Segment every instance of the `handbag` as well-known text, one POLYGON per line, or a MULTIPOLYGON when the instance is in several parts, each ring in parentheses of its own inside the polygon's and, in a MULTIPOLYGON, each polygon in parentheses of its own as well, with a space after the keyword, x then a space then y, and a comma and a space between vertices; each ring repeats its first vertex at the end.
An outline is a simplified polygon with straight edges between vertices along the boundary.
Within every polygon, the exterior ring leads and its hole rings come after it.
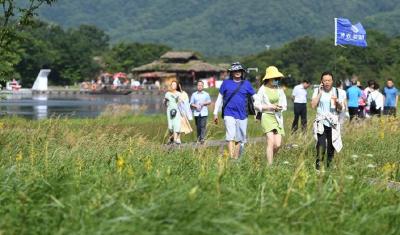
POLYGON ((256 120, 261 120, 262 118, 262 112, 257 112, 256 115, 256 120))
POLYGON ((177 110, 175 109, 171 109, 170 111, 170 115, 171 119, 175 118, 176 114, 177 114, 177 110))
POLYGON ((247 114, 250 115, 256 115, 256 111, 254 105, 254 98, 250 95, 248 95, 247 98, 247 114))

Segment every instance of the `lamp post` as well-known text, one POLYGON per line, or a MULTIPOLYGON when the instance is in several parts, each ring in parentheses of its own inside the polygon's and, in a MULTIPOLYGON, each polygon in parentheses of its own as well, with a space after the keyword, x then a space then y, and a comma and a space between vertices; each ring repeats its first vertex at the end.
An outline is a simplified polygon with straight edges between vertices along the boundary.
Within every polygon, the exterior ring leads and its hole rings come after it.
POLYGON ((252 71, 258 72, 258 68, 256 67, 254 68, 247 68, 247 73, 251 73, 249 72, 252 71))

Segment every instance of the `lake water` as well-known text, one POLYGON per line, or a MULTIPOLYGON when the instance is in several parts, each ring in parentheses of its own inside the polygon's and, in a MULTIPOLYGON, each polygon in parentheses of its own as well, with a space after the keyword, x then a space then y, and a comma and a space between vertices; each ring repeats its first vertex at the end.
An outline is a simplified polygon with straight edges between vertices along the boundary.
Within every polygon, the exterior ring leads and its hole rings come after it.
POLYGON ((31 119, 45 119, 51 117, 94 118, 100 115, 110 115, 116 112, 138 113, 153 114, 160 113, 165 111, 162 101, 163 97, 159 96, 129 95, 92 95, 88 94, 78 95, 43 95, 21 94, 10 94, 5 96, 0 102, 0 110, 1 116, 8 115, 15 115, 25 117, 31 119))
MULTIPOLYGON (((3 100, 0 101, 0 116, 6 115, 11 116, 15 115, 31 119, 44 119, 52 117, 85 118, 94 118, 100 115, 112 115, 118 113, 136 113, 152 114, 165 113, 165 108, 163 104, 163 96, 130 94, 131 95, 92 95, 88 94, 68 95, 59 95, 55 94, 47 95, 43 95, 21 94, 18 93, 5 95, 3 100)), ((288 102, 288 109, 292 110, 292 102, 288 102)), ((215 97, 211 99, 215 102, 215 97)))

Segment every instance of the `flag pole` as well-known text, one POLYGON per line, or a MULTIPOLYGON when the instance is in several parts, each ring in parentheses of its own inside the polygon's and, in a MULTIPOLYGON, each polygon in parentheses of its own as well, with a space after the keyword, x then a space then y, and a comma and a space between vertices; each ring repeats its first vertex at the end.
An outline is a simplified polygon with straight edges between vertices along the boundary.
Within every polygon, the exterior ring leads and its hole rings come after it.
POLYGON ((334 40, 334 45, 337 46, 337 18, 334 18, 335 31, 334 40))
POLYGON ((337 42, 337 18, 334 18, 334 29, 335 27, 334 43, 335 48, 334 51, 335 51, 334 54, 334 75, 335 77, 337 73, 336 69, 337 57, 337 48, 336 50, 337 42))

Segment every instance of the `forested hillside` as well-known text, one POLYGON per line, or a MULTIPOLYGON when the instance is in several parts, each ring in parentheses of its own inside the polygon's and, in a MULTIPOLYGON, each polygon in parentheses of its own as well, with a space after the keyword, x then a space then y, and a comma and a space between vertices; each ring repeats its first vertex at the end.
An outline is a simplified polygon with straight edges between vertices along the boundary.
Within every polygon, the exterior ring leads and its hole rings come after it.
POLYGON ((397 84, 400 82, 399 73, 400 75, 400 37, 389 37, 377 31, 368 31, 369 37, 369 46, 365 48, 349 46, 345 48, 331 46, 333 38, 325 38, 321 40, 317 40, 311 37, 304 37, 290 42, 279 48, 245 57, 241 60, 247 67, 256 67, 260 69, 258 75, 252 72, 250 75, 257 75, 263 77, 266 66, 275 65, 280 68, 286 77, 284 81, 287 85, 291 86, 304 79, 310 80, 314 83, 318 82, 323 71, 332 71, 337 80, 344 80, 355 74, 359 76, 364 85, 367 80, 373 79, 377 80, 382 86, 388 78, 394 79, 397 84))
POLYGON ((400 18, 400 1, 388 0, 349 0, 285 0, 277 1, 255 0, 178 0, 134 0, 130 1, 120 0, 70 0, 68 1, 58 1, 52 8, 43 8, 39 14, 42 18, 62 25, 66 27, 76 27, 82 24, 91 24, 95 25, 110 35, 113 42, 125 41, 149 42, 166 44, 177 49, 193 49, 210 56, 233 55, 244 55, 264 50, 266 44, 276 47, 294 39, 307 35, 315 37, 327 36, 333 33, 333 17, 347 17, 354 22, 361 21, 368 30, 372 28, 384 31, 390 35, 400 34, 400 27, 395 27, 400 18))

